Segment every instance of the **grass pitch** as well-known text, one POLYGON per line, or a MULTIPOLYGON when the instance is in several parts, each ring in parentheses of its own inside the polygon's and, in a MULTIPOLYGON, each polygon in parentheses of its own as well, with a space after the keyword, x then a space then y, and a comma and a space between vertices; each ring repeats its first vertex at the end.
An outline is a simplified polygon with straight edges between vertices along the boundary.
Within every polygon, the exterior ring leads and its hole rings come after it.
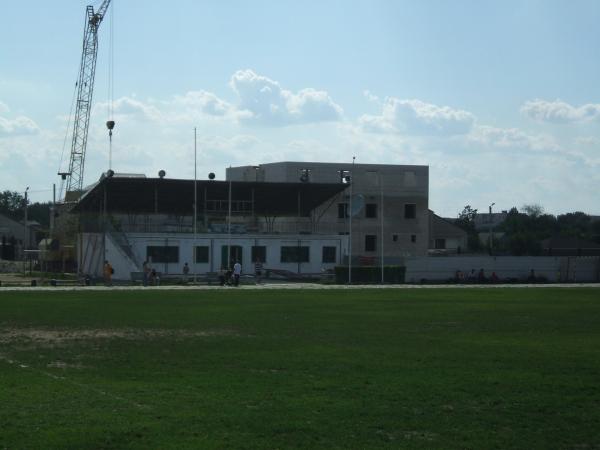
POLYGON ((600 289, 574 289, 273 290, 9 292, 0 292, 0 448, 267 448, 600 448, 600 289))

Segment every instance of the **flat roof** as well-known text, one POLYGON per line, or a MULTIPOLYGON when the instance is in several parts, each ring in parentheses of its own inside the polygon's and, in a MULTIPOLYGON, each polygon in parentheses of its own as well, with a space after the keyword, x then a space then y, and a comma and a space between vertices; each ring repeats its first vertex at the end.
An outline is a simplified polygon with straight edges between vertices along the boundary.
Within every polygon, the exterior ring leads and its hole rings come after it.
MULTIPOLYGON (((241 204, 252 205, 251 209, 256 215, 277 216, 308 216, 312 210, 344 190, 349 186, 341 183, 295 183, 198 180, 196 184, 197 207, 199 213, 207 209, 214 213, 224 210, 215 211, 215 205, 227 205, 231 183, 232 206, 241 204)), ((194 193, 194 180, 150 178, 127 178, 113 177, 103 179, 89 191, 83 195, 72 211, 78 213, 102 213, 104 209, 104 200, 106 197, 106 211, 110 213, 165 214, 193 215, 194 193)))

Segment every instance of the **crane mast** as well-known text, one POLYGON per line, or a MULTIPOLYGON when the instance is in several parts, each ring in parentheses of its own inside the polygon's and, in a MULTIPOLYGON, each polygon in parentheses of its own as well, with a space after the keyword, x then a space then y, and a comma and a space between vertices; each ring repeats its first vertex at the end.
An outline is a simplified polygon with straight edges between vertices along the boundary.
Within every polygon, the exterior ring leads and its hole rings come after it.
POLYGON ((111 0, 104 0, 97 11, 90 4, 86 9, 86 18, 83 41, 83 47, 77 87, 77 96, 74 119, 70 159, 68 172, 59 173, 66 181, 65 202, 69 192, 75 192, 78 199, 83 189, 83 182, 85 158, 93 93, 98 46, 98 29, 110 4, 111 0))

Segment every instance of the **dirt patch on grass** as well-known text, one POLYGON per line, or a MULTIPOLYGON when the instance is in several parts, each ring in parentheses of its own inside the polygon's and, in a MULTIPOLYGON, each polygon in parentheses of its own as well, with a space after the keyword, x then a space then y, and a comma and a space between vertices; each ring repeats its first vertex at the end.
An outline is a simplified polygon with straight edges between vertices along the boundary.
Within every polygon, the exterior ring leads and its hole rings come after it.
POLYGON ((237 336, 236 332, 232 330, 182 330, 160 329, 56 329, 31 328, 0 328, 0 344, 34 343, 42 346, 46 345, 54 346, 76 341, 117 339, 136 340, 168 339, 179 340, 202 337, 237 336))

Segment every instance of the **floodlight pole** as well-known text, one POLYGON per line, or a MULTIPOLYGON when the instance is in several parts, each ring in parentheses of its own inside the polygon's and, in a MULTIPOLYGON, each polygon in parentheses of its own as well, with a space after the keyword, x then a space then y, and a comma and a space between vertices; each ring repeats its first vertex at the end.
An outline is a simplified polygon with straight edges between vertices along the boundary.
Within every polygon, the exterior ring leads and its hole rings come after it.
MULTIPOLYGON (((192 254, 193 258, 194 276, 194 285, 197 280, 197 254, 196 256, 197 247, 196 242, 197 244, 197 130, 194 126, 194 196, 193 215, 194 213, 193 222, 193 231, 194 235, 193 240, 193 250, 192 254)), ((187 284, 187 278, 186 281, 187 284)))
POLYGON ((495 202, 493 202, 489 207, 489 251, 490 255, 493 255, 493 248, 492 250, 493 245, 492 226, 493 221, 492 214, 492 208, 495 204, 495 202))
POLYGON ((28 224, 28 192, 30 188, 31 187, 27 186, 24 193, 24 223, 26 234, 25 245, 26 249, 29 249, 30 245, 30 234, 28 224))
POLYGON ((226 269, 229 270, 230 268, 230 260, 231 254, 230 256, 231 238, 231 216, 232 204, 231 206, 232 200, 232 182, 230 177, 229 182, 228 207, 228 222, 227 220, 228 228, 228 233, 227 256, 227 264, 226 269))
POLYGON ((381 284, 384 284, 384 214, 384 206, 383 183, 383 178, 381 172, 379 173, 380 195, 380 204, 381 226, 381 247, 380 245, 381 251, 381 284))
POLYGON ((352 163, 352 169, 350 173, 350 188, 349 211, 349 248, 348 271, 348 284, 351 285, 352 283, 351 271, 352 267, 352 203, 354 176, 353 171, 354 173, 355 156, 353 156, 352 163))

